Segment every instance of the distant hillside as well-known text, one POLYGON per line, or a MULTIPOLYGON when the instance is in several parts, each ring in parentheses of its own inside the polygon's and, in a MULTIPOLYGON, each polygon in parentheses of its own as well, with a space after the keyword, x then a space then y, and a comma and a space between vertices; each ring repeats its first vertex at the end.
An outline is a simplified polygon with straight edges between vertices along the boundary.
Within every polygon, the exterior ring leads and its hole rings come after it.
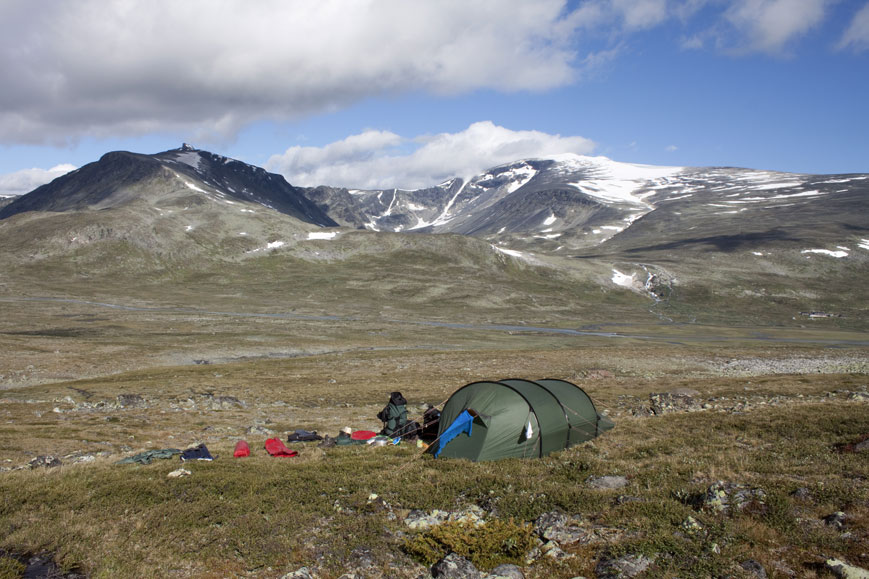
POLYGON ((136 201, 146 200, 153 206, 214 203, 230 206, 239 202, 252 203, 296 218, 304 222, 320 226, 333 226, 337 225, 281 176, 238 161, 186 146, 154 155, 125 152, 107 153, 98 161, 71 172, 13 201, 0 211, 0 220, 26 211, 44 211, 59 212, 108 209, 120 207, 136 201))
POLYGON ((593 320, 619 319, 661 322, 766 323, 798 325, 806 321, 800 312, 829 312, 822 322, 852 328, 865 326, 869 297, 865 273, 869 265, 869 175, 814 176, 728 168, 651 167, 573 155, 517 161, 466 179, 457 178, 428 189, 369 191, 329 187, 295 188, 277 174, 187 146, 155 155, 115 152, 18 198, 0 210, 0 261, 7 290, 52 292, 59 280, 66 291, 139 296, 149 302, 171 293, 179 303, 224 287, 223 293, 269 308, 282 303, 314 312, 417 317, 442 320, 552 321, 572 327, 593 320))

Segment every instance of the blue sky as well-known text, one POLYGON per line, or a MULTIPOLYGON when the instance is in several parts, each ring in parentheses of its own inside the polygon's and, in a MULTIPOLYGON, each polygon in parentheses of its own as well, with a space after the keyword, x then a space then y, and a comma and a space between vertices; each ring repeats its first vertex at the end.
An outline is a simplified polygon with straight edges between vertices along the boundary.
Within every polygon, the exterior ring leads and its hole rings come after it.
POLYGON ((869 1, 827 0, 423 0, 335 0, 303 1, 157 0, 3 0, 0 13, 0 194, 22 193, 114 149, 151 153, 177 147, 184 142, 280 172, 294 185, 328 184, 361 187, 420 187, 517 159, 563 152, 606 156, 618 161, 677 166, 725 165, 808 173, 869 172, 869 1))

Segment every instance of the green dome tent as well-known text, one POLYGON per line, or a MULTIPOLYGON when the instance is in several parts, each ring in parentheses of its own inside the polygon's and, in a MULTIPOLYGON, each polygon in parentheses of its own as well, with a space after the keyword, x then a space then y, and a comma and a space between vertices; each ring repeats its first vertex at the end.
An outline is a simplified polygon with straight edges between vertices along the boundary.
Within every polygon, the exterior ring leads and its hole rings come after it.
POLYGON ((511 457, 542 457, 554 452, 591 439, 614 426, 612 421, 598 413, 589 396, 579 387, 567 381, 551 379, 533 381, 517 379, 495 381, 482 381, 470 383, 456 391, 446 402, 440 418, 438 437, 429 449, 436 457, 467 458, 474 461, 493 460, 511 457))

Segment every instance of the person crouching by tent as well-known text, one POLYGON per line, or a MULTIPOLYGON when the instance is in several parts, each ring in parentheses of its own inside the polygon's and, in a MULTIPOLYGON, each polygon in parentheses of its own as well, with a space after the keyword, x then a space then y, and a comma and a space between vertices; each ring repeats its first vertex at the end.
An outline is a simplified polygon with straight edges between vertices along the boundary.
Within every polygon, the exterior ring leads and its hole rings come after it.
POLYGON ((376 416, 385 424, 379 434, 393 438, 414 439, 418 437, 421 429, 419 423, 407 420, 407 401, 400 392, 392 392, 388 404, 376 416))

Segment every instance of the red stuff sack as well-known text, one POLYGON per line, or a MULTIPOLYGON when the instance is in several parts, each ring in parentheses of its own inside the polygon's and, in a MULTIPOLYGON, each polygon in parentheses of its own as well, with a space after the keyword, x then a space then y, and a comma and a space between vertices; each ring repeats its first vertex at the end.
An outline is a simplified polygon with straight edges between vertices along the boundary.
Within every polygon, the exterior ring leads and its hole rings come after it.
POLYGON ((239 457, 246 457, 250 455, 250 449, 248 443, 243 440, 239 440, 235 447, 234 453, 234 457, 238 458, 239 457))
POLYGON ((265 441, 265 449, 271 456, 288 457, 293 457, 298 456, 298 452, 287 448, 279 438, 271 438, 265 441))

